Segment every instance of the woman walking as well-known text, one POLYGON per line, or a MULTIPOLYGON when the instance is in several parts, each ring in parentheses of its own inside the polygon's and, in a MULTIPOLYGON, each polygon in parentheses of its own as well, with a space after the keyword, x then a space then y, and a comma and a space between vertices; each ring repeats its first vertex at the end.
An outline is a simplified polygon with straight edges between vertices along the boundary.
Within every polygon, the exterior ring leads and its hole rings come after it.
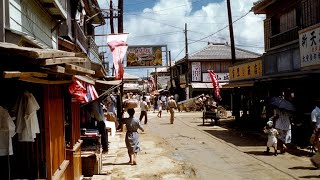
POLYGON ((139 119, 138 119, 134 117, 135 111, 133 108, 127 110, 129 117, 125 122, 127 131, 126 134, 125 141, 128 152, 129 158, 130 159, 129 164, 134 165, 138 164, 137 163, 137 154, 140 150, 139 134, 138 134, 137 130, 140 129, 143 133, 144 131, 145 130, 141 127, 139 119))

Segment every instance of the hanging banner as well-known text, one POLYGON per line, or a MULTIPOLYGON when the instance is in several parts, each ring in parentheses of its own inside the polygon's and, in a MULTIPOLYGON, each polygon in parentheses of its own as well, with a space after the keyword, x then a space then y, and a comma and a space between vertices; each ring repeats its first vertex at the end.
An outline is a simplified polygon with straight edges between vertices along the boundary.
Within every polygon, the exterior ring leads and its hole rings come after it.
POLYGON ((193 62, 191 63, 192 71, 192 81, 201 81, 201 63, 199 62, 193 62))
POLYGON ((216 99, 221 100, 221 96, 220 92, 219 83, 216 76, 215 72, 212 70, 208 70, 208 72, 212 81, 213 86, 214 90, 214 94, 216 98, 216 99))
POLYGON ((123 79, 124 70, 123 63, 123 59, 125 55, 128 48, 128 46, 126 43, 128 35, 129 34, 112 34, 107 36, 107 42, 110 49, 112 53, 112 55, 116 79, 119 80, 123 79))
POLYGON ((161 66, 163 65, 162 54, 163 51, 162 48, 167 48, 164 46, 130 46, 129 48, 128 46, 127 61, 127 67, 138 66, 152 66, 150 67, 157 66, 161 66))

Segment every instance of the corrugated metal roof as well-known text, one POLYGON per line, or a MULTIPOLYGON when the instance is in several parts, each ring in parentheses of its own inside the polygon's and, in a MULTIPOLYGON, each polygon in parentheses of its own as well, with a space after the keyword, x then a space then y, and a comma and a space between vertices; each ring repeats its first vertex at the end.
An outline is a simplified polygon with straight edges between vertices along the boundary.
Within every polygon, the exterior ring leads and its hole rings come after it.
MULTIPOLYGON (((225 60, 232 59, 231 56, 231 47, 229 46, 230 45, 218 43, 220 44, 213 44, 211 42, 208 46, 201 50, 195 53, 191 54, 188 58, 190 60, 225 60)), ((235 50, 236 55, 236 59, 250 59, 257 58, 262 55, 260 55, 260 54, 241 49, 237 48, 235 50)))

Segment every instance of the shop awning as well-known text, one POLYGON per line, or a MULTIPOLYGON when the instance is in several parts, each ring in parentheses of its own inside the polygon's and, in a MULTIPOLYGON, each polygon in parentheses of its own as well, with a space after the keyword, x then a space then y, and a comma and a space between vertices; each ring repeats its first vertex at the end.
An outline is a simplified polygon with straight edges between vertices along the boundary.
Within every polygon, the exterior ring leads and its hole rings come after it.
POLYGON ((254 86, 254 82, 244 82, 240 83, 231 83, 224 85, 223 84, 223 88, 228 88, 243 87, 250 87, 254 86))
MULTIPOLYGON (((191 83, 192 88, 195 89, 213 89, 213 84, 211 83, 191 83)), ((219 83, 219 88, 226 88, 223 86, 229 84, 227 83, 219 83)))
POLYGON ((113 85, 118 85, 123 81, 119 80, 108 81, 100 80, 96 80, 95 82, 99 84, 106 85, 115 86, 113 85))

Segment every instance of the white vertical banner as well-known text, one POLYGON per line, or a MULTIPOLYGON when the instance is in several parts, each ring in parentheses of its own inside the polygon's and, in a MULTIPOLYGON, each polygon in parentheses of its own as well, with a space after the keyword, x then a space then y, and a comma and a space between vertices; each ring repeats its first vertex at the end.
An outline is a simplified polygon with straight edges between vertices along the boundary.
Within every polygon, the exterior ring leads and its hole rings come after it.
POLYGON ((123 59, 126 54, 127 48, 128 50, 128 46, 126 43, 128 35, 129 34, 111 34, 107 36, 107 43, 109 47, 112 52, 112 56, 115 70, 116 79, 120 80, 123 78, 124 70, 123 63, 123 59))
POLYGON ((192 81, 201 81, 201 62, 193 62, 191 63, 192 71, 192 81))

